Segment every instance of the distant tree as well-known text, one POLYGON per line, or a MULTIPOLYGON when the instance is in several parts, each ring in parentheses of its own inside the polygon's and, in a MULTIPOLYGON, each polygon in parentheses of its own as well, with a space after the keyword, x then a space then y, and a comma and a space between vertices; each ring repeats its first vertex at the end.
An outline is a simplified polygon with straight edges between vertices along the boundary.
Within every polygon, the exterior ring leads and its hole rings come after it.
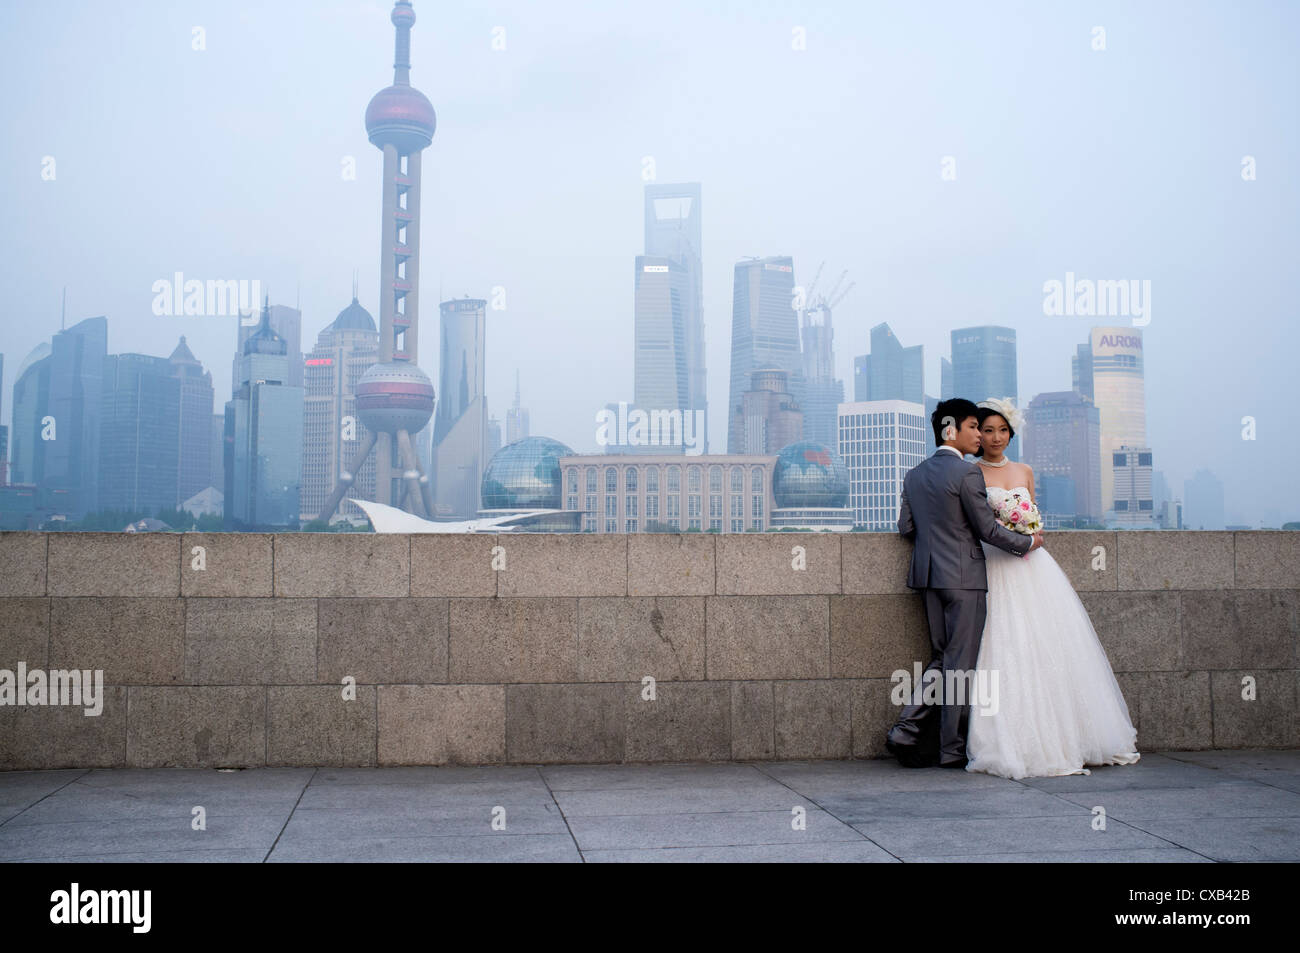
POLYGON ((197 523, 197 517, 188 511, 175 508, 160 508, 156 513, 155 518, 165 523, 172 529, 176 531, 192 531, 197 523))
POLYGON ((196 531, 208 533, 223 532, 225 527, 223 518, 220 514, 206 513, 198 516, 195 527, 196 531))

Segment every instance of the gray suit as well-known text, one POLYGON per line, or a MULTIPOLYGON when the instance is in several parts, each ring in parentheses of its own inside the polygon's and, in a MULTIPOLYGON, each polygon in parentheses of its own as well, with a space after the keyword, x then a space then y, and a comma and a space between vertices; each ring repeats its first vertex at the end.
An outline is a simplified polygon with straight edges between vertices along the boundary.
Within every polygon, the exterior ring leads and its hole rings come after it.
MULTIPOLYGON (((981 469, 951 450, 940 449, 905 475, 898 526, 901 535, 915 542, 907 583, 908 587, 923 591, 933 654, 925 672, 975 669, 985 621, 987 584, 985 557, 980 540, 1021 556, 1033 545, 1032 537, 1008 530, 998 523, 988 503, 981 469)), ((965 705, 945 704, 937 707, 916 703, 905 706, 887 736, 892 751, 903 748, 921 760, 932 760, 937 715, 939 762, 965 765, 969 699, 965 705)))

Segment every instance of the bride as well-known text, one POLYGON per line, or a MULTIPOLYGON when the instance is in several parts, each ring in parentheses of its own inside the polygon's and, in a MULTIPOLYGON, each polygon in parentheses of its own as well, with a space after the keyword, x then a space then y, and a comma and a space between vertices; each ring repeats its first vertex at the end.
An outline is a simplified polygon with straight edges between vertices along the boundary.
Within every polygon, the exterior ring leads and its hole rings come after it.
MULTIPOLYGON (((967 770, 1013 778, 1089 774, 1085 764, 1129 764, 1137 762, 1136 737, 1124 698, 1085 609, 1066 576, 1048 552, 1040 549, 1020 557, 984 543, 988 582, 987 615, 977 662, 978 674, 996 688, 997 706, 986 713, 973 705, 969 719, 967 770)), ((1005 526, 1014 529, 1021 516, 1035 516, 1033 468, 1007 459, 1003 452, 1024 418, 1009 399, 989 399, 978 404, 982 448, 975 454, 985 479, 987 499, 1005 526)))

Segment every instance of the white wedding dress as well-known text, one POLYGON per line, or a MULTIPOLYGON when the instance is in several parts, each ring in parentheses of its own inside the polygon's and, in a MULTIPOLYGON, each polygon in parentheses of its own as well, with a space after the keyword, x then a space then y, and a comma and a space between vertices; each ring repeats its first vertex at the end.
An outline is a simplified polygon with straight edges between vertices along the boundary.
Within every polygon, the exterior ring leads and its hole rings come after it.
MULTIPOLYGON (((996 713, 983 697, 970 708, 966 770, 1013 778, 1088 774, 1087 764, 1129 764, 1137 762, 1136 735, 1126 704, 1086 610, 1063 571, 1045 548, 1036 549, 1023 558, 984 543, 988 584, 986 621, 976 667, 984 684, 996 690, 996 713)), ((992 506, 1010 491, 991 485, 986 492, 992 506)))

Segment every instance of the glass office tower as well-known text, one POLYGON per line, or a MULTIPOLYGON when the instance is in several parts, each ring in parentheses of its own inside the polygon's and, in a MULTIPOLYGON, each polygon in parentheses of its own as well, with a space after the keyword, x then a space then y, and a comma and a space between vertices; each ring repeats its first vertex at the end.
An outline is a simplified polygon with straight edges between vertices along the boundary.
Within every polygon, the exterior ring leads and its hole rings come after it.
MULTIPOLYGON (((634 387, 634 407, 645 412, 689 411, 690 407, 689 361, 686 324, 690 310, 691 278, 685 266, 667 257, 638 256, 635 261, 634 288, 635 338, 634 387)), ((655 452, 669 452, 668 448, 658 447, 655 452)), ((675 439, 681 443, 680 432, 675 439)))
POLYGON ((286 343, 270 326, 268 309, 264 308, 258 330, 244 342, 239 371, 240 385, 227 409, 227 430, 230 449, 226 511, 235 528, 278 527, 297 528, 302 460, 303 389, 287 384, 291 372, 286 343))
POLYGON ((86 319, 54 335, 51 346, 48 413, 54 420, 54 438, 46 441, 42 488, 48 490, 53 511, 66 515, 69 520, 77 520, 98 509, 100 416, 107 335, 107 319, 101 316, 86 319))
MULTIPOLYGON (((1018 399, 1016 333, 1014 329, 1000 326, 977 326, 951 331, 952 381, 954 396, 966 398, 976 403, 985 399, 1009 397, 1020 407, 1018 399)), ((1005 455, 1012 460, 1020 460, 1021 435, 1017 434, 1006 449, 1005 455)))
POLYGON ((728 451, 734 453, 744 446, 743 419, 743 396, 751 387, 751 372, 771 368, 787 371, 789 390, 797 406, 801 406, 805 395, 797 313, 793 306, 794 273, 792 258, 785 256, 742 261, 736 264, 734 274, 728 418, 729 422, 728 451))
POLYGON ((698 440, 703 452, 708 453, 706 379, 703 315, 702 228, 701 186, 697 183, 647 185, 645 189, 645 263, 638 259, 636 274, 635 318, 637 330, 634 403, 638 408, 697 413, 705 428, 698 440), (645 270, 644 265, 671 266, 668 272, 645 270), (665 323, 672 325, 672 334, 665 334, 665 323), (675 403, 664 403, 670 396, 675 403), (669 346, 665 360, 664 345, 669 346))
POLYGON ((47 414, 49 394, 49 379, 51 346, 43 342, 30 352, 18 369, 14 384, 11 439, 12 444, 10 478, 12 484, 37 485, 43 482, 46 442, 41 439, 41 420, 47 414))
POLYGON ((485 370, 486 300, 465 298, 442 302, 440 306, 440 373, 432 440, 433 493, 437 518, 445 519, 473 519, 480 508, 481 484, 487 461, 487 405, 485 393, 485 370))
POLYGON ((887 323, 881 323, 870 330, 870 353, 854 358, 854 400, 858 402, 885 400, 901 400, 917 403, 924 403, 923 345, 904 347, 887 323))
POLYGON ((183 334, 169 358, 173 375, 178 379, 180 387, 179 454, 178 464, 177 507, 210 486, 214 392, 211 373, 205 370, 187 346, 186 339, 183 334))
POLYGON ((99 509, 142 511, 152 518, 159 509, 169 509, 178 505, 178 482, 180 473, 182 381, 175 376, 170 359, 130 353, 105 357, 101 415, 99 509))

